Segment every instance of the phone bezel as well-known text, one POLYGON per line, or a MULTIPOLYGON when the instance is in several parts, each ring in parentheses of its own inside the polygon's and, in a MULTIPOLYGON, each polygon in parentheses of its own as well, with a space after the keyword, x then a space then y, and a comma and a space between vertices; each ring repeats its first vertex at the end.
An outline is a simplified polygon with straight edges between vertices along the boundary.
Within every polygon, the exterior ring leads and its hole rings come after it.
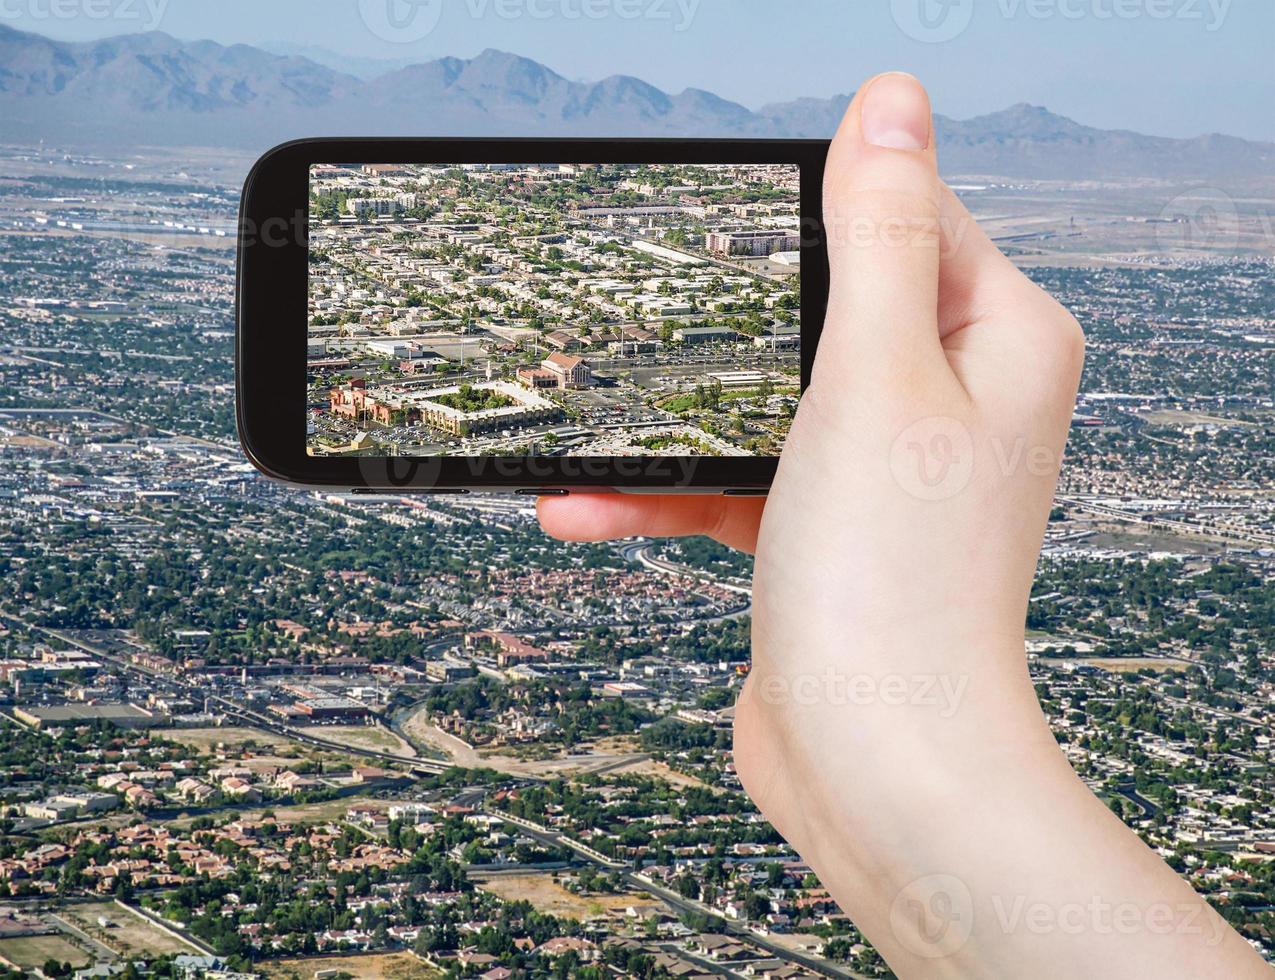
POLYGON ((589 489, 765 492, 778 466, 776 457, 430 457, 310 456, 305 449, 309 170, 314 163, 795 163, 801 167, 801 389, 806 389, 826 309, 828 286, 827 253, 822 214, 822 189, 827 140, 488 138, 340 138, 308 138, 281 144, 260 157, 246 178, 240 206, 236 286, 236 416, 241 444, 250 461, 268 477, 295 485, 358 490, 420 491, 589 489))

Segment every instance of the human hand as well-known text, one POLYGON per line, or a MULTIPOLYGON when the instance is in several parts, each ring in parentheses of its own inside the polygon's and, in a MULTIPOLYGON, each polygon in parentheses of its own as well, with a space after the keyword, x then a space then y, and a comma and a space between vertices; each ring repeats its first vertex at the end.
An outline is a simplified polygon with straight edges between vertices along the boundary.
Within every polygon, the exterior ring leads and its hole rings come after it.
MULTIPOLYGON (((1021 894, 1059 903, 1097 896, 1144 906, 1169 900, 1198 909, 1213 926, 1221 921, 1082 786, 1059 751, 1034 695, 1022 652, 1026 608, 1083 362, 1083 339, 1075 319, 1006 260, 938 176, 928 99, 915 78, 892 73, 869 80, 853 101, 828 154, 824 201, 831 270, 829 306, 810 385, 804 393, 768 499, 581 495, 541 500, 539 514, 547 532, 568 539, 707 534, 735 547, 755 550, 752 670, 737 705, 734 752, 739 777, 758 807, 812 867, 900 976, 1202 975, 1216 969, 1218 952, 1179 933, 1160 943, 1156 957, 1121 933, 1024 935, 995 914, 1021 894)), ((1237 976, 1255 960, 1232 932, 1226 943, 1237 976)))

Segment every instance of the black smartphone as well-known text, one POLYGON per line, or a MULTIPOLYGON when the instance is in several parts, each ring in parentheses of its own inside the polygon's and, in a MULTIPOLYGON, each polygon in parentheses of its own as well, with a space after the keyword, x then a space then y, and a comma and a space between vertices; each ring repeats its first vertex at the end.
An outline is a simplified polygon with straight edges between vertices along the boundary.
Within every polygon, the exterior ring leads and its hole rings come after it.
POLYGON ((259 159, 246 180, 241 204, 237 272, 237 419, 243 450, 264 474, 292 484, 360 491, 460 492, 503 489, 532 494, 592 491, 766 493, 810 368, 827 304, 828 272, 820 202, 827 141, 777 140, 323 138, 286 142, 259 159))

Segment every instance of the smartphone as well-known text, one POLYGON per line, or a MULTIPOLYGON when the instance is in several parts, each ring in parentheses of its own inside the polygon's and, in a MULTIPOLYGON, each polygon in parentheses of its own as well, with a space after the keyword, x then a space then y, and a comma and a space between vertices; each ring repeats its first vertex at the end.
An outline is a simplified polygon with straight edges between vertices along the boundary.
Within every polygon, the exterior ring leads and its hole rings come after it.
POLYGON ((295 485, 343 490, 450 493, 497 489, 529 494, 595 491, 763 494, 769 486, 800 394, 807 384, 826 305, 828 274, 821 199, 826 140, 783 140, 322 138, 288 142, 266 153, 250 171, 242 196, 238 238, 236 384, 238 429, 245 454, 267 476, 295 485))

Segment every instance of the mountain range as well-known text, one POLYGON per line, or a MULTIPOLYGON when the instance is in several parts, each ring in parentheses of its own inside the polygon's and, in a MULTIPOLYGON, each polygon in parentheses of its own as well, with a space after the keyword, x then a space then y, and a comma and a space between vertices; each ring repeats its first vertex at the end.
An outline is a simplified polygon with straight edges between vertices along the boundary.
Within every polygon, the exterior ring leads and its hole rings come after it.
MULTIPOLYGON (((160 32, 137 33, 88 42, 64 42, 0 25, 0 142, 30 144, 40 140, 94 148, 204 146, 260 150, 283 140, 308 135, 449 135, 830 137, 851 96, 804 98, 751 109, 698 88, 670 94, 641 79, 621 74, 590 83, 568 80, 539 62, 491 49, 471 59, 445 57, 363 78, 297 54, 276 53, 251 46, 180 40, 160 32)), ((1099 179, 1108 177, 1227 178, 1275 175, 1275 145, 1214 134, 1186 140, 1089 127, 1038 106, 1019 104, 998 112, 963 120, 935 116, 944 173, 1028 178, 1099 179)))

